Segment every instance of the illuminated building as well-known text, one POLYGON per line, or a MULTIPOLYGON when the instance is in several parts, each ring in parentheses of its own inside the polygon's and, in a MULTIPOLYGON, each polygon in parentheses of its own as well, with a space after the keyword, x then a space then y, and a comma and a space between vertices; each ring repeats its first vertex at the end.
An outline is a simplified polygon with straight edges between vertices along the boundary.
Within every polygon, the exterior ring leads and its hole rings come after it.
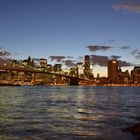
POLYGON ((53 70, 54 72, 58 72, 62 71, 61 64, 55 64, 53 68, 53 70))
POLYGON ((47 71, 52 72, 53 68, 54 67, 50 64, 48 64, 47 67, 47 71))
POLYGON ((77 77, 79 76, 78 71, 78 67, 72 67, 74 68, 70 68, 70 70, 69 75, 77 77))
POLYGON ((109 60, 108 63, 108 76, 109 82, 113 82, 114 83, 118 81, 118 69, 119 69, 118 65, 118 61, 115 59, 111 59, 113 60, 109 60))
POLYGON ((85 55, 84 60, 84 76, 87 78, 89 78, 91 74, 90 65, 90 56, 89 55, 85 55))
POLYGON ((128 70, 124 71, 126 72, 119 71, 118 78, 119 83, 129 83, 130 81, 130 75, 128 70))
POLYGON ((77 63, 78 73, 79 75, 83 74, 83 63, 77 63))
POLYGON ((40 60, 40 66, 43 68, 47 68, 47 60, 48 59, 42 58, 40 60))
POLYGON ((133 83, 140 83, 140 66, 135 66, 133 70, 131 72, 131 79, 133 83))
POLYGON ((24 67, 24 68, 30 66, 28 64, 28 60, 26 59, 21 62, 21 66, 24 67))

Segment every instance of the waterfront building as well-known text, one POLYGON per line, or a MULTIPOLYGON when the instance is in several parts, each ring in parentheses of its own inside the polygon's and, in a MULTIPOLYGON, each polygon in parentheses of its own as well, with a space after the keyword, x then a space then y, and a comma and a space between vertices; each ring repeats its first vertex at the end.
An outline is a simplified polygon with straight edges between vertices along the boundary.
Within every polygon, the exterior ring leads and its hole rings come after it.
POLYGON ((78 72, 79 76, 83 74, 83 64, 84 63, 80 62, 78 63, 77 64, 78 72))
POLYGON ((114 83, 116 83, 118 80, 118 76, 119 70, 118 61, 115 59, 111 59, 113 60, 109 60, 108 63, 108 78, 109 82, 114 83))
POLYGON ((53 71, 56 72, 61 72, 62 71, 61 64, 55 64, 53 68, 53 71))
POLYGON ((13 67, 17 67, 18 65, 18 61, 16 60, 12 60, 12 65, 13 67))
POLYGON ((54 67, 50 64, 47 65, 47 70, 48 72, 52 72, 53 68, 54 67))
POLYGON ((78 67, 74 67, 70 68, 69 76, 70 75, 71 76, 78 77, 79 76, 78 73, 78 67))
POLYGON ((28 60, 26 59, 22 61, 21 62, 21 66, 25 68, 28 67, 28 60))
POLYGON ((131 72, 131 80, 132 82, 138 84, 136 83, 140 83, 140 66, 135 66, 133 70, 131 72))
POLYGON ((91 74, 90 65, 90 56, 89 55, 85 55, 84 60, 84 76, 87 78, 89 78, 91 74))
POLYGON ((40 58, 40 67, 45 68, 47 68, 47 59, 43 58, 40 58))
POLYGON ((12 65, 15 66, 20 66, 25 68, 28 67, 35 67, 34 60, 33 61, 29 55, 28 59, 24 59, 23 61, 19 61, 19 62, 15 60, 14 60, 12 65))
POLYGON ((126 72, 119 71, 118 77, 118 81, 119 83, 123 83, 126 84, 130 82, 130 75, 128 70, 124 71, 126 72))
POLYGON ((31 65, 31 57, 29 56, 27 60, 28 67, 32 66, 31 65))

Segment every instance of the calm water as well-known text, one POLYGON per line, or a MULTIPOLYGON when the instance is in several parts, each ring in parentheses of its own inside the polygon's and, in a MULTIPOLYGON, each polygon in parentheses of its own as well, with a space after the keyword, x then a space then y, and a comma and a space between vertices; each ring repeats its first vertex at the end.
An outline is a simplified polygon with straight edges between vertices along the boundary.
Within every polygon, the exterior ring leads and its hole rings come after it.
POLYGON ((130 140, 134 140, 138 138, 129 133, 123 132, 122 129, 130 126, 135 123, 140 122, 140 87, 97 87, 63 86, 59 87, 51 86, 23 86, 19 87, 0 87, 0 140, 66 140, 130 140))

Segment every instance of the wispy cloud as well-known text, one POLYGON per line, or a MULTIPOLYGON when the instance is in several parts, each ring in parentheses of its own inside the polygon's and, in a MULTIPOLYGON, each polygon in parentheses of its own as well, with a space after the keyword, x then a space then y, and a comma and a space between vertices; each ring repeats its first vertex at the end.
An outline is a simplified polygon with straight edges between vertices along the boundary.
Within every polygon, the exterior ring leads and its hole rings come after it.
POLYGON ((136 59, 140 59, 140 51, 137 51, 136 55, 135 53, 135 57, 136 59))
POLYGON ((126 61, 123 61, 119 60, 119 64, 122 68, 123 67, 133 66, 133 64, 126 61))
POLYGON ((93 45, 94 46, 91 45, 86 47, 90 50, 89 51, 93 52, 100 51, 105 51, 113 47, 109 46, 105 46, 93 45))
POLYGON ((111 58, 114 59, 120 59, 122 57, 120 56, 112 55, 111 58))
POLYGON ((122 46, 121 48, 122 50, 126 50, 130 49, 130 46, 122 46))
POLYGON ((60 62, 67 57, 63 56, 49 56, 49 57, 51 60, 52 61, 60 62))
POLYGON ((131 12, 140 13, 140 2, 137 1, 139 0, 128 0, 118 3, 112 5, 112 8, 116 10, 126 10, 131 12))
POLYGON ((67 56, 67 58, 71 59, 75 57, 72 56, 67 56))
POLYGON ((76 65, 76 59, 75 61, 73 56, 49 56, 49 57, 51 60, 52 61, 60 62, 64 64, 64 65, 68 67, 72 67, 76 65))
POLYGON ((95 65, 103 66, 107 66, 108 58, 109 60, 108 56, 95 55, 91 55, 91 62, 95 65))
POLYGON ((135 57, 136 59, 140 59, 140 55, 136 55, 135 57))
POLYGON ((134 50, 129 54, 135 55, 138 51, 137 49, 136 49, 134 50))
POLYGON ((130 53, 130 54, 134 56, 136 60, 137 59, 140 59, 140 50, 136 49, 134 50, 130 53))
MULTIPOLYGON (((107 56, 95 55, 91 55, 91 61, 94 65, 98 65, 102 67, 105 66, 107 66, 108 60, 111 58, 107 56)), ((121 67, 132 66, 132 64, 126 61, 118 60, 119 62, 119 64, 121 67)), ((119 58, 122 56, 111 56, 112 59, 112 57, 119 58)))
POLYGON ((117 41, 113 39, 108 40, 110 41, 105 41, 104 44, 108 44, 115 43, 117 41))
POLYGON ((73 60, 67 59, 69 60, 65 60, 61 61, 63 62, 65 66, 70 67, 72 67, 76 65, 75 61, 73 60))

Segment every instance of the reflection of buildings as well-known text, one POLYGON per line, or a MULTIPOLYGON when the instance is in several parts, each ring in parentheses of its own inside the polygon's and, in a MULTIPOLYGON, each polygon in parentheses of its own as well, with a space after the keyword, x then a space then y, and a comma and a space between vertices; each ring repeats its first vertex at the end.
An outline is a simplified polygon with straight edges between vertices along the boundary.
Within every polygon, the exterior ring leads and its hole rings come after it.
POLYGON ((112 83, 117 82, 118 78, 118 67, 119 69, 118 65, 118 61, 115 59, 111 59, 113 60, 109 60, 108 63, 108 76, 109 82, 114 82, 112 83))

